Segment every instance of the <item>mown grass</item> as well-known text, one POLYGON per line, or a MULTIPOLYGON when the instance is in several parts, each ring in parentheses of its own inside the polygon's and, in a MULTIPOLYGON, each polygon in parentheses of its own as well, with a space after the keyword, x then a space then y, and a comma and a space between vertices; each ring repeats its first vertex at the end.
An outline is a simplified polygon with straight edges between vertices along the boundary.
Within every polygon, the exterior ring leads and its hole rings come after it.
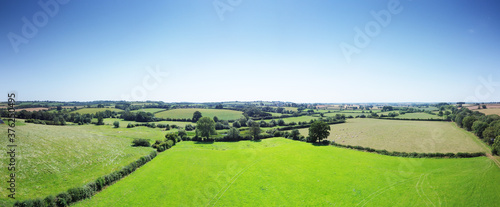
POLYGON ((97 112, 102 112, 107 110, 119 112, 123 111, 123 110, 115 108, 83 108, 81 109, 80 109, 70 112, 71 113, 89 114, 95 114, 97 112))
MULTIPOLYGON (((386 120, 374 119, 359 119, 349 119, 343 124, 331 125, 330 135, 328 139, 344 145, 356 145, 378 149, 384 149, 389 151, 434 153, 435 152, 445 153, 450 152, 489 152, 489 149, 482 144, 478 140, 472 133, 463 130, 457 127, 452 122, 418 121, 386 120)), ((300 133, 306 136, 308 133, 308 128, 299 130, 300 133)))
POLYGON ((263 140, 259 142, 246 141, 210 144, 193 142, 183 142, 179 143, 127 177, 88 200, 78 203, 74 206, 240 206, 422 206, 496 206, 500 197, 500 169, 489 159, 485 157, 462 159, 422 159, 393 157, 328 146, 320 146, 280 138, 263 140))
MULTIPOLYGON (((91 125, 81 126, 54 126, 30 124, 16 125, 17 149, 16 159, 17 163, 16 182, 16 200, 22 200, 30 198, 42 198, 49 195, 55 195, 70 188, 80 186, 121 168, 126 165, 153 150, 152 148, 139 148, 131 147, 132 138, 141 138, 148 133, 136 133, 139 129, 135 129, 120 133, 109 126, 95 126, 91 125)), ((8 161, 6 156, 2 156, 0 163, 1 180, 7 181, 10 173, 7 169, 8 161)), ((0 206, 11 206, 15 200, 8 198, 8 191, 4 190, 6 185, 2 185, 0 206)), ((6 125, 0 125, 2 139, 0 149, 3 153, 7 151, 7 129, 6 125)))
POLYGON ((241 117, 242 116, 242 112, 238 111, 222 109, 207 109, 193 108, 190 108, 186 109, 174 109, 160 112, 155 114, 156 117, 161 118, 166 118, 185 119, 192 118, 195 111, 200 111, 204 117, 208 117, 212 118, 216 116, 221 120, 235 120, 241 117))

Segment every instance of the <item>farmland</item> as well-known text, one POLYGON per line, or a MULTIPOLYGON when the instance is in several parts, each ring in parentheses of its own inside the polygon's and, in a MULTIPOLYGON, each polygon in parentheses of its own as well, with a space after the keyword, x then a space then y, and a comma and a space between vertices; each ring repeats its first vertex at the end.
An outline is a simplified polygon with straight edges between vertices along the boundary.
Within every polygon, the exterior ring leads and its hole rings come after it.
POLYGON ((94 114, 98 112, 103 112, 107 110, 118 112, 124 111, 123 110, 115 108, 83 108, 72 112, 71 113, 89 114, 94 114))
MULTIPOLYGON (((18 188, 16 200, 20 200, 57 194, 69 188, 82 185, 101 176, 121 168, 131 162, 148 153, 154 149, 148 148, 134 148, 130 146, 132 138, 147 136, 149 132, 136 132, 129 130, 125 133, 121 133, 109 126, 53 126, 30 124, 17 124, 16 134, 19 138, 18 149, 20 150, 18 170, 16 174, 18 188)), ((0 165, 2 174, 2 180, 7 180, 8 174, 6 156, 2 156, 0 165)), ((1 190, 0 206, 6 206, 13 203, 13 199, 7 198, 7 190, 1 190)), ((2 135, 0 151, 6 152, 6 131, 6 125, 0 125, 2 135)), ((141 127, 134 130, 140 131, 141 127)))
POLYGON ((230 143, 219 143, 207 144, 191 142, 181 142, 129 176, 88 200, 76 204, 75 206, 237 206, 356 206, 429 206, 495 206, 500 198, 500 169, 489 159, 485 157, 462 159, 421 159, 392 157, 327 146, 315 146, 307 143, 277 138, 263 140, 259 142, 245 141, 230 143))
MULTIPOLYGON (((331 125, 330 135, 328 139, 344 145, 356 145, 378 149, 384 149, 389 151, 412 152, 426 152, 424 153, 439 152, 443 153, 450 152, 486 152, 488 149, 483 146, 472 133, 468 132, 456 127, 453 123, 445 122, 415 121, 383 120, 375 119, 348 119, 346 123, 342 124, 331 125)), ((308 135, 308 129, 300 129, 300 134, 308 135)))
POLYGON ((155 114, 156 117, 161 118, 185 119, 189 119, 193 117, 193 113, 196 111, 200 111, 201 112, 203 116, 212 118, 216 115, 219 119, 226 120, 234 120, 240 118, 243 112, 230 110, 220 109, 205 109, 193 108, 189 108, 187 109, 176 109, 159 112, 160 113, 155 114))
MULTIPOLYGON (((483 109, 477 110, 478 111, 487 115, 493 114, 500 115, 500 108, 490 108, 486 109, 483 109)), ((477 111, 475 110, 473 110, 475 111, 477 111)))
POLYGON ((135 113, 138 112, 154 113, 156 113, 161 111, 165 111, 167 109, 159 108, 143 108, 145 109, 141 109, 130 111, 135 113))

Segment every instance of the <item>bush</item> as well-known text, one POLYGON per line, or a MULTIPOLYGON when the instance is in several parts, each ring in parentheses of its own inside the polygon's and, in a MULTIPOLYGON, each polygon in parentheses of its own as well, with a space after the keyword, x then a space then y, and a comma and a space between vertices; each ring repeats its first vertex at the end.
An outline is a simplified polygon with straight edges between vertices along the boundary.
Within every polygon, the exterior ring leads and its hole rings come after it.
POLYGON ((136 126, 131 123, 128 123, 127 128, 132 128, 136 126))
POLYGON ((325 145, 329 145, 332 143, 328 140, 322 140, 322 144, 325 145))
POLYGON ((52 195, 47 196, 44 200, 44 202, 45 206, 50 207, 52 207, 56 205, 56 200, 54 196, 52 195))
POLYGON ((63 192, 59 194, 56 196, 57 202, 56 200, 56 205, 59 207, 63 207, 68 206, 71 201, 71 197, 67 192, 63 192))
POLYGON ((120 124, 119 121, 115 121, 114 123, 113 121, 113 124, 115 128, 119 128, 120 124))
POLYGON ((187 131, 191 131, 195 129, 195 127, 190 124, 188 124, 185 126, 185 130, 187 131))
POLYGON ((144 139, 134 139, 133 144, 133 146, 140 146, 149 147, 151 146, 148 140, 144 139))

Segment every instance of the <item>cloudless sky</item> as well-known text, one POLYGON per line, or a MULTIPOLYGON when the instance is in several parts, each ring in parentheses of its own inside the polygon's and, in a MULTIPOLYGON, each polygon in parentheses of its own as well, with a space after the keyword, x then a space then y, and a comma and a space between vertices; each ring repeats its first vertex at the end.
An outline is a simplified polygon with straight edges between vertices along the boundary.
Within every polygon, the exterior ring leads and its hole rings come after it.
POLYGON ((177 0, 173 1, 161 0, 142 1, 136 0, 72 0, 54 7, 55 0, 48 1, 49 14, 37 1, 14 1, 0 0, 0 84, 6 100, 6 92, 16 91, 19 100, 87 101, 96 100, 157 100, 169 102, 182 102, 252 101, 256 100, 329 103, 348 102, 383 102, 500 101, 500 1, 494 0, 424 0, 402 1, 381 0, 367 1, 302 0, 177 0), (390 14, 390 20, 382 26, 370 12, 390 14), (356 46, 357 28, 370 39, 356 46), (356 47, 359 53, 344 55, 341 45, 356 47), (399 13, 391 13, 391 5, 398 4, 399 13), (37 31, 29 30, 31 24, 37 31), (28 43, 18 43, 22 38, 28 43), (19 39, 12 42, 13 35, 19 39))

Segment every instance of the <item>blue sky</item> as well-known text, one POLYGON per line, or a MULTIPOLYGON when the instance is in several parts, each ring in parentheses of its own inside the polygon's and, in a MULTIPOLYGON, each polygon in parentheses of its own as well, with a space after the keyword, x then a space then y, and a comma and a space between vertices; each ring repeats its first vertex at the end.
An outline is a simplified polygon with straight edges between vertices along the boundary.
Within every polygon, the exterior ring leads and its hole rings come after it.
POLYGON ((18 92, 18 100, 88 101, 93 100, 159 100, 169 102, 251 101, 255 100, 332 103, 343 102, 383 102, 500 101, 500 1, 465 1, 453 0, 431 1, 406 0, 346 1, 247 0, 135 1, 129 0, 119 1, 75 0, 64 2, 41 0, 48 5, 48 11, 36 1, 2 1, 0 5, 0 64, 2 92, 18 92), (347 55, 342 51, 348 45, 360 52, 347 55), (380 23, 370 12, 389 14, 390 20, 382 14, 380 23), (37 31, 29 30, 31 24, 37 31), (358 39, 364 35, 370 39, 358 39))

